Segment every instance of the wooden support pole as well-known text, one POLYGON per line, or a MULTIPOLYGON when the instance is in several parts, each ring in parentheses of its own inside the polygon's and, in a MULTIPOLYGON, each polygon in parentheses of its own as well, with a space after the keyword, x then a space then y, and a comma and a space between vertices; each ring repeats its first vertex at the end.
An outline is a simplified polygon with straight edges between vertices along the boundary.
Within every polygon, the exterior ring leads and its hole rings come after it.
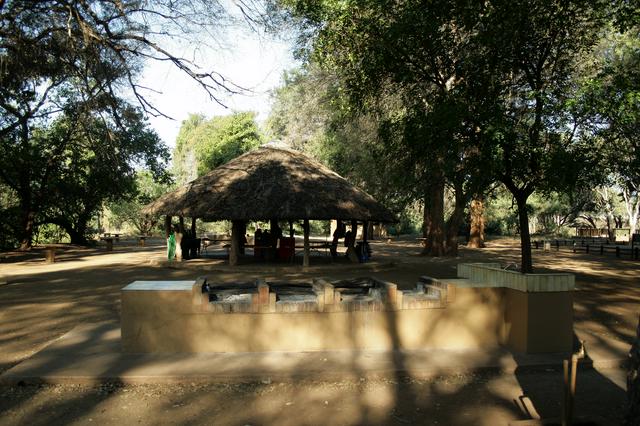
POLYGON ((290 220, 289 223, 289 236, 290 238, 294 238, 294 234, 293 221, 290 220))
POLYGON ((229 265, 233 266, 237 265, 239 257, 240 251, 241 239, 244 235, 243 228, 243 221, 232 221, 231 237, 231 241, 229 253, 229 265))
POLYGON ((355 243, 357 238, 357 234, 358 224, 357 220, 352 220, 351 222, 351 226, 352 236, 350 244, 351 247, 355 247, 355 243))
POLYGON ((369 223, 366 221, 364 221, 363 224, 363 242, 365 242, 366 243, 368 239, 369 223))
POLYGON ((192 216, 191 229, 192 238, 196 238, 197 237, 196 232, 196 218, 192 216))
POLYGON ((309 234, 310 230, 309 221, 308 219, 304 219, 303 229, 304 231, 304 250, 303 263, 303 267, 308 267, 310 262, 310 253, 309 234))

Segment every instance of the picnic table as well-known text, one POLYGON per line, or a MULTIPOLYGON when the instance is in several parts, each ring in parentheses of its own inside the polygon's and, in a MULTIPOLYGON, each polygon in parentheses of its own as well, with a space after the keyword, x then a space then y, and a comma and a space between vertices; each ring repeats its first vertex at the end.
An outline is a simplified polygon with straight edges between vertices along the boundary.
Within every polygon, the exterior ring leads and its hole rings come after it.
MULTIPOLYGON (((204 236, 200 238, 201 244, 201 250, 205 252, 206 253, 209 246, 219 243, 225 243, 225 245, 229 245, 230 246, 231 239, 228 237, 219 237, 221 238, 215 237, 210 238, 208 237, 204 236)), ((245 247, 247 247, 246 244, 245 247)))
POLYGON ((114 238, 110 236, 104 236, 100 238, 101 241, 105 241, 106 243, 106 251, 113 251, 113 242, 114 238))

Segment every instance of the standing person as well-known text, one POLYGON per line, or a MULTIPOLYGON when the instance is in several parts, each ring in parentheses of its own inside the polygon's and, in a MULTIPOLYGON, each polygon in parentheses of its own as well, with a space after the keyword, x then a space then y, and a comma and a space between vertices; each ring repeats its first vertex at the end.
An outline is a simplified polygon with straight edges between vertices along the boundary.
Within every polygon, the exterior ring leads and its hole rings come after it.
POLYGON ((345 231, 346 227, 345 226, 341 221, 337 221, 337 225, 336 228, 333 233, 333 238, 330 250, 332 258, 336 258, 337 256, 337 248, 339 240, 339 239, 344 237, 345 235, 345 231))
POLYGON ((259 258, 263 257, 262 256, 261 250, 263 235, 261 228, 257 228, 254 234, 254 257, 259 258))
POLYGON ((176 244, 175 229, 172 225, 170 234, 168 238, 167 237, 168 256, 168 260, 171 261, 175 259, 176 251, 176 244))

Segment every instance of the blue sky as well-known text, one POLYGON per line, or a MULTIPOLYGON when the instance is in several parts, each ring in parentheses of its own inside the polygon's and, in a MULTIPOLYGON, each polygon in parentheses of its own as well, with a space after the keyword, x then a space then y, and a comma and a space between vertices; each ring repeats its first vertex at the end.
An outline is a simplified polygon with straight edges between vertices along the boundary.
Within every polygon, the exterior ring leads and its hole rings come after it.
POLYGON ((258 121, 263 121, 267 118, 271 106, 270 91, 281 84, 283 71, 295 67, 297 62, 293 59, 291 41, 277 40, 251 32, 237 30, 228 34, 221 46, 207 48, 188 46, 173 46, 173 51, 195 60, 204 69, 213 69, 238 85, 252 90, 252 94, 231 96, 221 93, 222 100, 228 108, 224 108, 210 99, 207 93, 184 74, 168 63, 156 62, 149 63, 145 69, 141 82, 159 92, 147 96, 157 108, 175 120, 171 120, 163 117, 150 118, 150 124, 169 146, 173 147, 182 121, 191 113, 202 113, 208 117, 215 115, 225 115, 235 111, 254 111, 258 113, 258 121))

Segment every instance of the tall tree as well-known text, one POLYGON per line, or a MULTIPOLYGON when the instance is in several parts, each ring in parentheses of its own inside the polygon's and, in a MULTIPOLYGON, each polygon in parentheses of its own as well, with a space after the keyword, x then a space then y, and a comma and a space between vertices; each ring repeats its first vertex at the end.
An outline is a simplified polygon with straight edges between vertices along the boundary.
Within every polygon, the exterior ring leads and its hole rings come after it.
POLYGON ((527 200, 535 190, 553 190, 575 186, 580 171, 589 170, 579 163, 587 159, 581 156, 584 147, 576 143, 576 135, 581 123, 568 113, 567 103, 575 94, 574 76, 582 57, 592 52, 600 30, 604 27, 606 2, 590 1, 497 1, 486 2, 481 18, 477 23, 478 35, 477 40, 487 53, 486 59, 497 84, 502 88, 498 102, 497 113, 486 129, 491 132, 495 147, 496 175, 514 197, 518 210, 521 244, 522 272, 531 272, 533 268, 531 254, 527 200))
POLYGON ((152 172, 148 170, 137 170, 135 177, 135 192, 128 198, 121 198, 107 205, 111 217, 116 227, 121 228, 126 223, 133 227, 141 235, 150 235, 158 222, 157 217, 146 215, 141 212, 142 208, 168 191, 169 187, 166 183, 159 183, 154 177, 152 172))
POLYGON ((625 207, 627 219, 632 232, 636 232, 640 211, 640 31, 636 28, 623 33, 612 31, 603 40, 599 48, 597 75, 585 83, 585 94, 582 100, 591 115, 591 125, 594 136, 594 143, 599 145, 602 154, 603 168, 608 174, 609 183, 617 188, 625 207))
MULTIPOLYGON (((139 1, 135 0, 90 0, 86 1, 46 0, 0 2, 0 142, 10 167, 18 169, 18 173, 8 174, 0 171, 1 182, 15 189, 18 197, 22 249, 30 247, 37 213, 43 208, 47 195, 45 182, 59 165, 51 161, 44 164, 44 170, 34 169, 31 157, 38 149, 33 144, 43 139, 37 133, 48 126, 63 111, 92 111, 120 126, 125 126, 127 108, 122 101, 125 90, 147 114, 162 115, 147 99, 151 89, 137 79, 145 61, 168 61, 199 84, 215 101, 219 101, 220 93, 240 90, 221 75, 211 70, 202 70, 192 61, 171 52, 166 46, 168 41, 180 38, 193 40, 196 34, 212 30, 231 18, 221 3, 204 1, 182 0, 139 1)), ((253 7, 243 7, 249 19, 255 16, 253 7)), ((50 158, 58 158, 56 151, 50 158)), ((242 5, 253 5, 251 0, 242 5)))
POLYGON ((135 167, 144 165, 152 170, 157 178, 162 178, 164 165, 168 158, 168 151, 155 133, 147 129, 141 114, 133 109, 121 112, 120 125, 93 116, 64 114, 58 117, 49 126, 34 129, 29 144, 28 166, 32 168, 31 183, 24 186, 19 185, 21 170, 7 163, 12 157, 0 147, 6 181, 21 199, 38 199, 39 203, 34 215, 34 224, 54 223, 66 230, 73 244, 85 244, 88 230, 88 223, 104 202, 127 196, 134 188, 135 167))
POLYGON ((200 116, 190 116, 189 120, 184 121, 179 134, 174 154, 174 170, 182 171, 180 176, 184 179, 188 176, 192 179, 205 173, 260 145, 263 137, 255 121, 255 112, 237 112, 226 116, 217 116, 207 120, 200 116))
POLYGON ((347 98, 341 91, 341 76, 312 62, 285 74, 284 85, 274 92, 274 103, 268 122, 268 130, 271 136, 277 138, 295 149, 303 151, 322 162, 396 211, 402 210, 412 197, 406 193, 407 186, 398 189, 397 182, 405 173, 399 171, 397 165, 398 158, 390 156, 382 147, 378 125, 378 119, 375 115, 362 113, 352 108, 347 98))
POLYGON ((193 180, 198 177, 198 169, 196 157, 194 139, 197 138, 197 132, 200 126, 206 122, 206 117, 201 114, 190 114, 187 119, 182 122, 176 141, 172 156, 173 174, 178 185, 182 185, 193 180))
POLYGON ((425 202, 425 235, 428 241, 426 252, 436 255, 455 253, 457 232, 468 196, 469 185, 468 176, 460 165, 482 154, 481 149, 469 149, 469 143, 483 136, 477 132, 466 86, 459 84, 471 76, 464 74, 474 67, 466 66, 468 36, 460 21, 464 8, 446 1, 429 2, 428 8, 420 2, 353 2, 348 4, 329 2, 285 1, 296 16, 304 17, 303 22, 317 25, 312 45, 314 58, 324 66, 343 74, 344 89, 352 100, 352 107, 380 116, 382 140, 396 162, 407 161, 400 166, 405 178, 411 175, 412 192, 425 202), (444 217, 444 193, 448 184, 456 195, 456 206, 446 227, 444 217), (384 101, 392 97, 397 100, 394 110, 390 110, 384 101))

